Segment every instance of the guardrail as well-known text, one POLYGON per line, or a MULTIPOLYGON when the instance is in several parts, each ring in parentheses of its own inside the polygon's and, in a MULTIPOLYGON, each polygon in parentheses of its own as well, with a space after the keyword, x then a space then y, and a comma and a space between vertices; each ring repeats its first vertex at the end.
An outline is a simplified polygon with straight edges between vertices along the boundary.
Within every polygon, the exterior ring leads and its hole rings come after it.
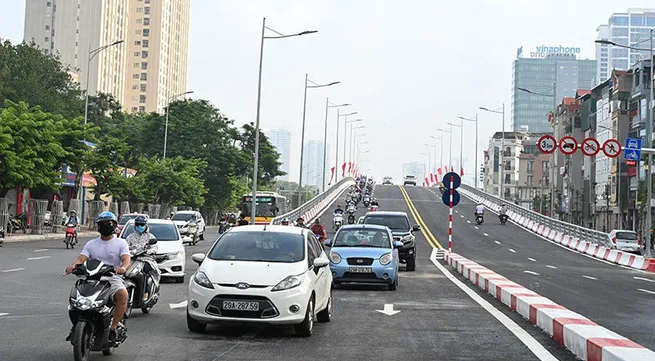
POLYGON ((343 179, 330 188, 299 207, 287 213, 272 219, 270 224, 280 224, 281 220, 286 217, 291 222, 295 221, 297 218, 302 217, 305 219, 305 223, 309 223, 326 208, 347 189, 347 188, 355 183, 354 178, 349 177, 343 179))
POLYGON ((552 218, 519 206, 496 196, 489 194, 469 186, 462 184, 459 191, 476 201, 481 202, 487 207, 497 212, 500 208, 501 203, 507 206, 508 216, 515 221, 519 219, 532 221, 533 224, 541 225, 546 228, 586 241, 595 243, 604 246, 610 246, 609 242, 608 233, 603 232, 586 228, 552 218))

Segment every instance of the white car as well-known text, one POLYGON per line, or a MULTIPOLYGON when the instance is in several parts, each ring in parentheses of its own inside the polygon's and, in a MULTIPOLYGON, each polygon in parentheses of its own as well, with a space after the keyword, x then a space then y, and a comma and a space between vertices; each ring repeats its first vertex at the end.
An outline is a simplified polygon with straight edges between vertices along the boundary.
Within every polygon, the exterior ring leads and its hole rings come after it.
POLYGON ((196 211, 178 211, 173 215, 171 219, 175 224, 178 228, 181 235, 186 236, 188 235, 189 223, 194 222, 197 224, 197 234, 200 240, 204 240, 205 221, 201 213, 196 211))
POLYGON ((200 266, 189 283, 187 311, 187 327, 194 332, 203 332, 209 323, 244 323, 294 326, 297 336, 311 336, 315 320, 322 322, 330 322, 332 309, 332 297, 331 293, 332 275, 328 266, 329 260, 322 247, 310 230, 304 228, 272 225, 253 225, 236 227, 223 234, 206 254, 195 254, 191 257, 200 266))
POLYGON ((410 184, 414 186, 416 186, 416 179, 414 175, 405 175, 404 179, 403 180, 403 185, 407 185, 410 184))
MULTIPOLYGON (((184 246, 184 242, 188 241, 188 237, 182 237, 173 221, 169 220, 153 219, 149 219, 149 232, 155 236, 158 242, 156 243, 157 251, 155 258, 159 269, 163 278, 173 278, 176 283, 184 283, 186 255, 184 246)), ((120 234, 120 238, 125 239, 134 232, 134 220, 130 220, 125 226, 120 234)))
POLYGON ((615 249, 622 251, 640 253, 641 249, 641 243, 636 232, 631 230, 612 230, 608 235, 610 248, 615 249))

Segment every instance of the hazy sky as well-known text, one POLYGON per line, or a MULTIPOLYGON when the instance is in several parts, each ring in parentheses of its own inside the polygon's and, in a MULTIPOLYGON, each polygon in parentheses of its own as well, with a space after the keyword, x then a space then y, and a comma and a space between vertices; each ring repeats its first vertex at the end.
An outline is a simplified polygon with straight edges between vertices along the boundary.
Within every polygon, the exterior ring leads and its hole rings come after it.
MULTIPOLYGON (((311 80, 321 83, 339 80, 341 84, 325 89, 309 90, 308 97, 306 139, 322 140, 326 95, 338 103, 350 103, 364 120, 369 162, 363 165, 374 177, 392 176, 397 180, 401 177, 402 163, 427 160, 419 153, 428 151, 424 145, 439 127, 445 127, 458 116, 474 117, 478 107, 500 108, 505 101, 508 115, 510 107, 511 66, 518 47, 524 46, 524 54, 539 45, 555 45, 581 47, 583 58, 594 59, 596 29, 599 24, 606 23, 611 13, 626 11, 628 7, 655 7, 652 0, 633 0, 626 2, 603 0, 479 0, 459 1, 437 0, 246 0, 192 0, 189 58, 188 87, 196 97, 208 99, 239 124, 255 120, 258 60, 262 17, 267 17, 267 26, 286 34, 307 30, 319 30, 318 34, 265 42, 261 125, 263 129, 284 128, 293 131, 291 179, 298 177, 304 74, 309 73, 311 80)), ((0 0, 0 36, 16 42, 23 40, 24 0, 0 0)), ((501 116, 489 113, 480 113, 479 164, 492 132, 500 130, 501 116)), ((473 170, 475 128, 473 123, 466 123, 464 144, 465 171, 469 176, 473 170)), ((328 140, 334 144, 336 110, 331 109, 328 140)), ((453 137, 453 158, 459 157, 459 131, 453 137)), ((449 143, 446 137, 444 151, 446 159, 449 143)), ((509 130, 509 114, 505 124, 509 130)))

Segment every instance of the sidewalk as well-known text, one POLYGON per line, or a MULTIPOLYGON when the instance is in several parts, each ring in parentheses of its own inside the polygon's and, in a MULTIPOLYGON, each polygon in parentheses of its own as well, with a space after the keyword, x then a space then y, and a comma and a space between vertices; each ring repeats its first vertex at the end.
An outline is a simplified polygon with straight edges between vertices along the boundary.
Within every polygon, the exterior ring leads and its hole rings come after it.
MULTIPOLYGON (((4 239, 5 243, 9 243, 27 241, 39 241, 55 239, 56 240, 64 240, 65 236, 65 232, 63 231, 59 233, 45 233, 41 235, 30 234, 28 229, 28 234, 23 234, 22 232, 16 233, 10 234, 12 235, 7 234, 4 239)), ((77 238, 94 237, 99 235, 97 231, 80 231, 77 238)), ((218 229, 218 226, 206 226, 206 229, 209 230, 218 229)))

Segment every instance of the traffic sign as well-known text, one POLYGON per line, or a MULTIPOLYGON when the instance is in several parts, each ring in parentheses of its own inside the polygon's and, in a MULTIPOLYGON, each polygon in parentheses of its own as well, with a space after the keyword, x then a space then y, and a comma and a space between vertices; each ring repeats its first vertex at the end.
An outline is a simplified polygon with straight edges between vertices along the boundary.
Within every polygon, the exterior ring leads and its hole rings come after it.
POLYGON ((635 149, 640 150, 642 144, 641 139, 637 138, 626 138, 625 145, 625 149, 635 149))
POLYGON ((602 147, 603 152, 606 156, 610 158, 614 158, 619 156, 622 148, 620 143, 615 139, 609 139, 604 142, 604 143, 602 147))
POLYGON ((551 135, 544 135, 538 139, 538 147, 542 153, 549 154, 553 153, 556 149, 557 145, 557 142, 555 138, 551 135))
POLYGON ((574 154, 578 147, 578 144, 576 139, 570 136, 565 136, 560 140, 559 147, 561 152, 566 155, 569 155, 574 154))
MULTIPOLYGON (((461 184, 461 178, 457 173, 453 172, 448 172, 443 176, 442 181, 444 186, 447 190, 451 188, 451 175, 453 180, 452 187, 453 189, 457 189, 461 184)), ((449 192, 445 192, 443 193, 447 193, 449 192)))
POLYGON ((642 144, 641 139, 637 138, 627 138, 625 142, 624 159, 636 161, 641 159, 641 148, 642 144))
MULTIPOLYGON (((446 190, 442 195, 442 200, 445 205, 449 207, 450 207, 450 190, 446 190)), ((455 190, 453 190, 453 200, 452 205, 453 207, 457 205, 460 201, 461 197, 459 192, 455 190)))
POLYGON ((598 154, 600 150, 600 144, 597 139, 593 138, 587 138, 582 141, 581 149, 584 154, 588 156, 594 156, 598 154))

